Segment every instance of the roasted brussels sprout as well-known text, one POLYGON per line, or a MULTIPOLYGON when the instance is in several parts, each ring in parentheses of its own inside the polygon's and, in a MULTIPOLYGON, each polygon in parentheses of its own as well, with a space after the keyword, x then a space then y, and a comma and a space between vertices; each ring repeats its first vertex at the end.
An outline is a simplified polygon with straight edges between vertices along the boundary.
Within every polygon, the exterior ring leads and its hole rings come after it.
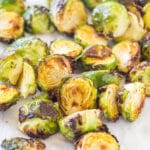
POLYGON ((50 46, 50 54, 63 54, 67 56, 69 56, 73 58, 76 58, 83 50, 83 48, 81 46, 74 42, 70 40, 61 39, 57 39, 59 40, 56 40, 53 42, 52 43, 50 46))
POLYGON ((88 68, 103 69, 115 69, 117 64, 117 60, 115 56, 114 55, 113 53, 112 55, 112 50, 109 48, 105 46, 99 45, 92 45, 94 46, 87 47, 84 51, 81 57, 81 61, 83 65, 84 66, 88 68))
POLYGON ((37 139, 27 139, 19 137, 15 137, 17 138, 12 138, 8 140, 7 139, 3 140, 2 144, 1 145, 2 148, 6 150, 44 150, 46 147, 44 143, 37 139))
POLYGON ((66 116, 67 115, 72 114, 72 113, 80 111, 87 109, 91 109, 95 107, 96 106, 97 90, 94 85, 92 81, 90 79, 83 77, 71 77, 65 80, 60 89, 59 96, 59 103, 60 107, 66 116))
POLYGON ((110 84, 122 85, 125 81, 125 78, 121 75, 118 73, 114 71, 106 70, 99 70, 95 71, 90 71, 82 73, 82 75, 92 80, 97 87, 100 87, 110 84))
POLYGON ((94 131, 107 130, 106 126, 104 125, 102 121, 103 121, 103 114, 100 110, 96 109, 92 109, 90 110, 86 110, 74 113, 60 120, 59 123, 60 130, 61 132, 67 139, 72 141, 76 139, 83 134, 89 132, 94 131))
POLYGON ((7 42, 10 42, 22 36, 24 31, 24 22, 23 18, 16 13, 14 12, 9 12, 2 10, 0 10, 0 40, 7 42))
POLYGON ((34 94, 36 91, 36 82, 34 70, 33 68, 29 63, 25 62, 23 64, 23 70, 18 83, 18 87, 20 91, 22 97, 23 96, 25 98, 27 98, 30 94, 34 94))
POLYGON ((59 87, 61 83, 61 80, 65 77, 70 76, 68 75, 72 74, 72 70, 70 61, 65 56, 61 55, 54 55, 50 56, 50 55, 46 57, 43 62, 42 61, 38 67, 37 72, 38 76, 37 79, 39 87, 43 90, 47 91, 52 90, 59 87))
POLYGON ((24 0, 0 0, 0 9, 4 9, 8 11, 13 11, 19 14, 21 14, 25 11, 25 7, 24 0))
POLYGON ((0 80, 5 82, 9 81, 12 85, 16 85, 17 82, 20 76, 23 69, 23 61, 22 57, 15 55, 11 55, 5 58, 0 61, 0 80))
POLYGON ((115 38, 123 35, 127 29, 129 25, 130 21, 129 20, 128 14, 126 9, 125 6, 117 2, 112 1, 108 1, 108 2, 103 3, 94 8, 92 13, 92 17, 93 23, 95 27, 98 32, 102 32, 105 36, 113 37, 115 38))
POLYGON ((146 90, 146 95, 149 96, 150 96, 150 62, 143 61, 145 62, 142 62, 134 67, 132 69, 129 73, 129 80, 132 82, 140 82, 144 83, 146 90))
POLYGON ((10 47, 8 48, 6 52, 9 54, 13 54, 14 53, 21 56, 26 60, 27 60, 33 64, 31 65, 37 66, 41 60, 47 56, 48 47, 47 47, 46 43, 45 43, 38 38, 34 37, 30 37, 30 36, 28 37, 24 37, 19 39, 12 43, 10 47))
POLYGON ((119 71, 127 73, 129 70, 137 64, 139 63, 140 59, 140 53, 141 53, 139 44, 136 42, 130 41, 126 40, 128 41, 123 41, 117 44, 113 47, 113 53, 116 57, 117 59, 117 63, 118 69, 119 71))
POLYGON ((86 134, 77 141, 75 145, 75 150, 99 150, 97 149, 102 150, 120 150, 120 147, 118 142, 115 137, 108 133, 102 132, 93 132, 86 134))
POLYGON ((109 84, 111 85, 108 85, 104 87, 100 88, 100 91, 98 105, 99 107, 104 113, 105 118, 112 121, 116 121, 119 117, 119 113, 117 105, 117 100, 118 90, 119 90, 118 86, 114 84, 109 84))
POLYGON ((119 110, 125 120, 127 120, 131 122, 136 120, 141 112, 145 101, 145 88, 144 84, 139 82, 137 82, 133 83, 125 84, 121 90, 118 97, 118 104, 119 110))
POLYGON ((19 113, 19 127, 20 131, 27 135, 31 137, 42 138, 46 138, 51 135, 56 133, 58 130, 58 121, 62 116, 60 111, 57 105, 52 103, 53 102, 48 99, 44 98, 36 98, 33 100, 28 102, 21 107, 20 106, 19 113))
POLYGON ((106 46, 107 44, 107 42, 105 38, 101 36, 98 36, 98 35, 93 27, 89 25, 83 25, 76 29, 74 37, 75 41, 84 47, 95 45, 97 44, 104 45, 106 46))
POLYGON ((19 92, 15 88, 4 85, 1 84, 0 87, 0 111, 4 111, 14 104, 15 104, 18 99, 19 96, 19 92))
POLYGON ((148 32, 144 37, 142 41, 141 40, 142 52, 142 56, 144 60, 146 60, 150 61, 150 32, 148 32))
POLYGON ((28 7, 28 8, 25 12, 23 16, 25 21, 25 28, 27 32, 35 34, 40 33, 45 33, 53 31, 53 27, 50 19, 49 10, 46 8, 42 6, 31 6, 33 7, 28 7))
POLYGON ((66 1, 58 0, 52 0, 50 10, 51 19, 54 24, 60 32, 62 32, 69 33, 69 34, 74 32, 74 30, 80 26, 85 24, 87 19, 86 14, 86 12, 83 3, 82 4, 81 0, 64 0, 66 1))
POLYGON ((103 2, 103 0, 83 0, 83 1, 88 8, 91 9, 95 8, 96 6, 103 2))
POLYGON ((145 27, 150 30, 150 18, 149 20, 150 16, 149 18, 150 14, 150 3, 147 3, 144 7, 143 9, 144 13, 143 19, 144 21, 145 27))

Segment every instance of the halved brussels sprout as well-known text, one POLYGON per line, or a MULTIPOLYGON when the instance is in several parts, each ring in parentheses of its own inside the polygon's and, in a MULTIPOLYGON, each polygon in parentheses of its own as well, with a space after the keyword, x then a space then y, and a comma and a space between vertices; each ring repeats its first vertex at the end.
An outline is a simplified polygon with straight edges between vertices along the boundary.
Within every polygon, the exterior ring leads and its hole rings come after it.
POLYGON ((126 40, 128 41, 123 41, 117 44, 113 47, 113 51, 112 51, 114 55, 115 55, 117 59, 117 63, 118 69, 119 71, 127 73, 129 70, 137 64, 138 64, 140 60, 140 55, 141 57, 140 52, 141 54, 140 49, 140 47, 138 43, 136 42, 130 41, 126 40))
POLYGON ((84 24, 86 24, 87 17, 86 16, 86 12, 83 3, 82 4, 81 0, 64 0, 66 1, 58 0, 52 0, 50 10, 51 19, 54 24, 60 32, 71 33, 73 33, 75 29, 84 24))
POLYGON ((141 40, 144 35, 146 32, 146 30, 144 28, 144 23, 141 16, 139 12, 137 12, 137 14, 130 12, 128 12, 129 17, 130 21, 130 24, 128 28, 124 34, 120 37, 119 37, 115 40, 122 40, 120 41, 127 40, 132 40, 137 41, 141 40))
POLYGON ((73 58, 76 58, 83 50, 83 48, 81 46, 74 42, 70 40, 63 39, 60 39, 53 41, 51 45, 50 46, 50 54, 63 54, 67 56, 69 56, 73 58))
POLYGON ((145 62, 142 62, 134 67, 132 69, 129 73, 129 80, 132 82, 140 82, 144 83, 144 84, 146 88, 146 95, 149 96, 150 96, 150 62, 149 62, 143 61, 145 62))
POLYGON ((108 2, 103 3, 94 8, 93 11, 92 15, 93 23, 97 31, 101 32, 106 36, 113 37, 115 38, 123 35, 127 29, 129 25, 130 21, 129 20, 128 14, 126 9, 125 6, 117 2, 112 1, 108 1, 108 2))
POLYGON ((12 138, 8 140, 7 139, 3 140, 2 144, 1 145, 2 148, 6 150, 44 150, 46 147, 44 143, 37 139, 27 139, 19 137, 15 137, 17 138, 12 138))
POLYGON ((83 0, 83 1, 88 8, 91 9, 95 8, 96 6, 103 2, 103 0, 83 0))
POLYGON ((115 56, 114 55, 113 53, 112 55, 112 50, 109 48, 105 46, 99 45, 94 45, 86 48, 81 56, 81 61, 84 66, 88 68, 105 69, 115 69, 117 64, 117 60, 115 56))
POLYGON ((48 48, 46 44, 47 43, 45 43, 41 40, 40 39, 35 37, 30 37, 30 36, 28 37, 24 37, 19 39, 12 43, 10 47, 8 48, 6 52, 9 54, 15 53, 16 54, 21 56, 26 60, 27 60, 33 64, 35 66, 39 64, 39 60, 40 61, 47 56, 48 48))
POLYGON ((22 97, 27 98, 30 94, 34 94, 36 91, 36 82, 34 70, 33 68, 29 63, 25 62, 23 64, 23 70, 18 83, 18 89, 20 90, 21 96, 24 96, 22 97))
POLYGON ((96 70, 98 71, 93 71, 83 72, 82 75, 88 78, 94 82, 94 83, 97 87, 101 87, 109 84, 115 84, 119 86, 120 85, 121 85, 125 82, 125 78, 121 75, 118 73, 114 71, 106 70, 96 70))
POLYGON ((22 17, 16 13, 14 12, 9 12, 2 10, 0 10, 0 40, 8 42, 10 42, 22 36, 24 31, 24 21, 22 17))
POLYGON ((72 74, 72 70, 70 60, 66 57, 62 55, 54 55, 50 56, 50 55, 46 57, 43 62, 40 63, 37 70, 38 77, 37 78, 38 84, 41 89, 47 91, 52 90, 59 87, 61 83, 61 80, 65 77, 70 76, 68 75, 72 74))
POLYGON ((150 3, 147 3, 144 7, 143 9, 144 13, 143 19, 144 21, 145 27, 150 30, 150 16, 149 18, 150 14, 150 3))
POLYGON ((125 84, 121 90, 119 94, 118 101, 119 110, 125 120, 127 120, 131 122, 136 120, 140 114, 142 110, 145 100, 145 88, 144 84, 139 82, 137 82, 133 83, 125 84))
POLYGON ((105 46, 107 45, 107 41, 104 37, 100 36, 98 36, 98 35, 93 27, 89 25, 83 25, 76 29, 74 37, 75 41, 84 47, 90 46, 98 44, 101 45, 105 45, 105 46))
POLYGON ((150 32, 148 32, 144 37, 142 41, 141 40, 142 52, 142 56, 144 60, 146 60, 150 61, 150 32))
POLYGON ((14 104, 15 104, 18 99, 19 95, 19 92, 15 88, 4 85, 1 84, 0 87, 0 111, 5 111, 6 110, 14 104))
POLYGON ((0 0, 0 9, 4 9, 8 11, 13 11, 19 14, 21 14, 25 11, 25 7, 24 0, 0 0))
POLYGON ((118 86, 114 84, 109 84, 111 85, 108 85, 104 87, 100 88, 100 91, 98 105, 99 107, 104 113, 105 118, 112 121, 116 121, 119 117, 119 113, 117 105, 117 100, 118 90, 119 90, 118 86))
POLYGON ((19 126, 18 126, 21 132, 28 135, 28 136, 36 138, 46 138, 51 135, 56 133, 58 130, 58 122, 59 120, 62 116, 60 111, 57 105, 52 103, 53 102, 48 99, 44 98, 36 98, 33 100, 28 102, 21 107, 20 106, 19 113, 19 126))
POLYGON ((53 31, 53 27, 50 19, 49 10, 46 8, 42 6, 39 6, 35 5, 37 6, 28 7, 28 8, 23 15, 25 22, 25 28, 27 32, 35 34, 40 33, 45 33, 53 31))
POLYGON ((16 85, 17 82, 23 69, 23 61, 22 57, 15 55, 11 55, 5 58, 0 61, 0 80, 6 82, 4 81, 9 81, 12 85, 16 85))
POLYGON ((103 121, 103 114, 100 110, 96 109, 92 109, 90 110, 86 110, 74 113, 60 120, 59 123, 60 130, 61 132, 67 139, 72 141, 78 138, 83 134, 88 132, 95 131, 105 130, 106 126, 104 125, 102 121, 103 121))
POLYGON ((87 134, 86 134, 77 141, 75 145, 75 150, 120 150, 120 147, 118 142, 115 137, 108 133, 102 132, 92 132, 87 134))
POLYGON ((97 90, 94 85, 92 81, 90 79, 83 77, 71 77, 67 79, 66 80, 62 85, 60 88, 59 97, 59 103, 60 107, 66 116, 67 115, 72 114, 72 113, 87 109, 91 109, 95 107, 96 106, 97 90))

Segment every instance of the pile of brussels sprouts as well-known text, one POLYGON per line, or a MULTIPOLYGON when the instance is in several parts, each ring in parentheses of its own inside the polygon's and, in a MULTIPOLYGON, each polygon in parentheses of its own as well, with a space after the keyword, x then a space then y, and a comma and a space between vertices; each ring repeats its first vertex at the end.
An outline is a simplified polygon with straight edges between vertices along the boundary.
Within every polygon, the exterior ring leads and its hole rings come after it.
MULTIPOLYGON (((70 141, 75 143, 75 150, 94 150, 99 149, 104 150, 120 150, 119 141, 112 135, 104 123, 104 119, 115 122, 122 116, 126 121, 133 122, 138 118, 143 108, 146 97, 150 95, 150 2, 147 0, 54 0, 48 0, 48 8, 41 6, 32 6, 27 8, 22 0, 0 0, 0 40, 10 44, 5 50, 3 55, 0 59, 0 111, 5 111, 17 102, 20 98, 27 98, 39 91, 40 94, 34 96, 19 109, 19 116, 18 127, 21 132, 32 138, 40 138, 45 139, 59 131, 70 141), (56 39, 49 45, 31 34, 50 34, 55 31, 68 35, 71 39, 56 39)), ((8 140, 4 140, 1 145, 5 150, 42 150, 46 147, 44 143, 36 139, 27 139, 15 137, 8 140)))

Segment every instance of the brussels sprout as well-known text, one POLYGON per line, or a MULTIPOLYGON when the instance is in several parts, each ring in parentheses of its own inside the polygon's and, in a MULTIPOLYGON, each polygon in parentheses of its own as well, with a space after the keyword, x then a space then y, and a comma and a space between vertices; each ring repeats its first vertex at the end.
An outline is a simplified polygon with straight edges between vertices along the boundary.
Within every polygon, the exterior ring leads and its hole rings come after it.
POLYGON ((148 32, 144 37, 142 41, 141 40, 142 51, 142 55, 143 59, 150 61, 150 32, 148 32))
POLYGON ((74 37, 75 41, 84 47, 95 45, 97 44, 104 45, 106 46, 107 44, 106 38, 105 40, 102 36, 98 36, 98 35, 93 27, 89 25, 83 25, 76 29, 74 37))
POLYGON ((23 18, 16 13, 14 12, 9 12, 1 10, 0 11, 0 40, 7 42, 10 42, 22 36, 24 31, 24 22, 23 18))
POLYGON ((122 40, 120 41, 127 40, 132 40, 137 41, 141 40, 144 35, 146 32, 146 30, 144 28, 144 24, 141 16, 139 12, 138 13, 137 15, 131 12, 128 12, 128 13, 130 20, 130 24, 128 28, 125 33, 126 34, 124 34, 120 37, 119 37, 115 40, 122 40))
POLYGON ((121 90, 118 97, 118 102, 119 110, 125 120, 127 120, 131 122, 136 120, 141 112, 145 101, 145 88, 144 84, 139 82, 137 82, 133 83, 125 84, 121 90))
POLYGON ((96 6, 103 2, 103 0, 83 0, 83 1, 88 8, 91 9, 95 8, 96 6))
POLYGON ((86 48, 81 57, 81 61, 85 67, 100 69, 115 69, 116 67, 117 62, 116 58, 113 53, 112 55, 112 50, 109 48, 105 46, 99 45, 95 45, 91 46, 87 48, 86 48))
POLYGON ((52 43, 50 46, 50 53, 53 54, 63 54, 67 56, 69 56, 73 58, 76 58, 83 50, 83 48, 81 46, 74 42, 70 40, 61 39, 57 39, 59 40, 56 40, 53 42, 52 43))
POLYGON ((42 61, 38 67, 37 72, 38 76, 37 79, 39 87, 43 90, 47 91, 52 90, 59 87, 63 78, 68 76, 68 75, 72 74, 72 70, 70 61, 65 56, 61 55, 54 55, 50 56, 50 55, 46 57, 43 62, 42 61))
POLYGON ((87 19, 86 14, 86 12, 83 3, 82 4, 81 0, 64 0, 66 1, 58 0, 52 0, 50 8, 50 11, 51 19, 54 24, 60 32, 62 32, 69 33, 69 34, 74 32, 74 30, 80 26, 85 24, 87 19))
POLYGON ((149 20, 150 16, 149 18, 150 14, 150 3, 147 3, 144 7, 143 9, 144 13, 143 19, 144 21, 145 27, 150 30, 150 18, 149 20))
POLYGON ((97 31, 101 32, 105 35, 107 36, 114 37, 114 38, 122 36, 124 34, 128 27, 130 22, 129 19, 127 11, 125 7, 121 4, 116 2, 110 1, 108 2, 106 2, 99 5, 95 8, 94 9, 92 13, 92 17, 93 23, 97 31))
POLYGON ((105 118, 112 121, 116 121, 119 117, 119 113, 117 105, 117 100, 118 90, 119 90, 118 86, 114 84, 109 84, 111 85, 108 85, 104 87, 100 88, 99 101, 98 103, 99 107, 104 113, 105 118))
POLYGON ((11 55, 5 58, 0 61, 0 80, 6 82, 4 81, 9 81, 11 84, 16 85, 17 82, 19 78, 23 68, 23 59, 19 56, 15 55, 11 55))
POLYGON ((90 79, 83 77, 71 77, 67 79, 66 79, 60 88, 59 95, 59 103, 60 107, 66 116, 67 115, 72 114, 72 113, 80 111, 87 109, 91 109, 95 107, 96 106, 97 90, 94 85, 92 81, 90 79))
POLYGON ((115 137, 108 133, 102 132, 92 132, 87 134, 86 134, 77 141, 75 145, 75 150, 120 150, 120 147, 118 142, 115 137))
POLYGON ((93 81, 96 86, 99 87, 100 87, 110 84, 122 85, 123 82, 124 84, 125 78, 123 76, 118 73, 114 71, 106 70, 99 70, 95 71, 90 71, 82 73, 82 75, 88 78, 93 81))
POLYGON ((36 82, 34 70, 33 68, 29 63, 25 62, 23 64, 23 70, 21 76, 19 80, 18 87, 22 96, 25 98, 27 98, 30 94, 34 94, 36 91, 36 82))
POLYGON ((46 147, 44 143, 37 139, 27 139, 19 137, 15 137, 17 138, 12 138, 8 140, 7 139, 3 140, 2 144, 1 145, 2 148, 6 150, 44 150, 46 147))
POLYGON ((14 104, 15 104, 18 99, 19 95, 19 92, 15 88, 4 85, 1 84, 0 87, 0 111, 5 111, 6 110, 14 104))
POLYGON ((47 56, 48 47, 47 47, 46 43, 45 43, 38 38, 34 37, 25 37, 21 38, 12 43, 12 45, 8 48, 6 52, 9 54, 10 54, 14 53, 21 56, 26 60, 27 60, 33 64, 34 66, 38 65, 39 61, 40 61, 47 56))
POLYGON ((139 82, 137 81, 144 83, 144 84, 146 88, 146 95, 150 96, 150 62, 149 62, 143 61, 145 62, 142 62, 134 67, 132 69, 129 73, 129 80, 132 82, 139 82))
POLYGON ((83 134, 92 131, 98 131, 107 129, 105 125, 104 125, 102 121, 103 119, 103 114, 100 110, 92 109, 90 110, 86 110, 74 113, 60 120, 59 123, 60 130, 61 132, 67 139, 72 141, 76 139, 83 134))
POLYGON ((0 9, 4 9, 8 11, 13 11, 19 14, 22 14, 25 10, 25 5, 23 0, 0 0, 0 9))
POLYGON ((56 133, 58 130, 58 121, 62 116, 60 111, 57 105, 52 103, 53 102, 48 99, 44 98, 38 98, 28 102, 21 107, 20 106, 19 113, 19 127, 20 131, 27 135, 31 137, 42 138, 46 138, 51 135, 56 133))
POLYGON ((130 41, 126 40, 128 41, 123 41, 117 44, 113 47, 113 54, 116 56, 117 60, 118 70, 126 73, 133 67, 137 64, 139 63, 140 59, 140 47, 138 43, 136 42, 130 41))
POLYGON ((33 7, 28 7, 28 8, 25 12, 23 16, 25 21, 25 28, 27 32, 36 34, 39 33, 44 33, 51 32, 53 29, 53 27, 50 19, 49 10, 46 8, 42 6, 31 6, 33 7))

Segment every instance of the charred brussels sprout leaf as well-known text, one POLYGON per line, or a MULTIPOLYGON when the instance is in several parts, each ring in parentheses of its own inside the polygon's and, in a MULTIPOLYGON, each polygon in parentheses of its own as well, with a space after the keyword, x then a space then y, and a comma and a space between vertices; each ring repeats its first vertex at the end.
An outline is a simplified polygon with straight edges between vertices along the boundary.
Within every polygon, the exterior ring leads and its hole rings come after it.
POLYGON ((92 80, 97 87, 101 87, 109 84, 113 84, 120 85, 125 82, 125 78, 123 76, 116 72, 113 72, 109 70, 100 70, 96 71, 90 71, 82 73, 82 75, 92 80))
POLYGON ((111 85, 108 85, 104 87, 100 88, 99 100, 98 105, 99 107, 104 113, 105 118, 112 121, 116 121, 119 117, 119 113, 117 105, 117 100, 118 90, 119 90, 118 86, 114 84, 109 84, 111 85))
POLYGON ((1 10, 0 11, 0 40, 7 42, 10 42, 22 36, 24 31, 24 22, 23 18, 16 13, 14 12, 9 12, 1 10))
POLYGON ((24 0, 0 0, 0 9, 4 9, 8 11, 13 11, 19 14, 22 14, 24 12, 25 8, 24 0))
POLYGON ((94 85, 92 81, 90 79, 83 77, 70 77, 63 83, 60 89, 59 96, 59 101, 60 107, 66 116, 67 115, 72 114, 72 113, 87 109, 91 109, 95 107, 96 103, 97 94, 97 90, 94 85))
POLYGON ((144 13, 143 19, 145 24, 145 27, 148 29, 150 29, 150 18, 149 20, 150 16, 149 18, 150 14, 150 3, 147 3, 144 7, 143 9, 144 13))
POLYGON ((66 1, 58 0, 52 0, 50 10, 51 19, 54 24, 60 32, 71 33, 73 33, 75 29, 82 25, 86 23, 87 18, 86 16, 86 12, 83 3, 82 4, 81 0, 64 0, 66 1))
POLYGON ((35 66, 37 66, 41 60, 47 56, 47 53, 48 49, 46 43, 45 43, 39 39, 35 37, 25 37, 21 38, 12 43, 11 46, 7 49, 7 53, 10 54, 14 53, 22 57, 26 60, 27 60, 33 64, 35 66))
POLYGON ((116 57, 117 59, 117 63, 118 69, 119 71, 127 73, 133 66, 134 68, 134 65, 138 64, 140 60, 140 47, 138 43, 137 42, 129 41, 123 41, 117 44, 113 47, 113 53, 116 57))
POLYGON ((31 137, 42 138, 46 138, 51 135, 56 133, 58 130, 58 121, 62 116, 60 111, 57 105, 52 103, 49 99, 43 98, 37 98, 32 101, 28 102, 21 107, 20 106, 19 113, 19 129, 25 134, 26 134, 31 137))
POLYGON ((6 86, 7 85, 0 85, 0 111, 4 111, 14 104, 15 104, 19 96, 19 93, 15 88, 6 86))
POLYGON ((34 70, 33 68, 29 63, 25 62, 23 64, 23 70, 18 83, 18 87, 22 96, 25 98, 27 98, 30 94, 34 94, 36 91, 36 82, 34 70))
POLYGON ((44 143, 37 139, 27 139, 19 137, 15 137, 17 138, 12 138, 8 140, 7 139, 3 140, 2 145, 1 143, 1 147, 5 149, 6 150, 44 150, 46 147, 44 143))
POLYGON ((25 26, 26 24, 25 28, 27 32, 36 34, 39 33, 45 33, 49 32, 53 30, 53 27, 50 19, 49 10, 46 8, 42 6, 31 6, 33 7, 29 7, 26 11, 23 16, 25 21, 25 26))
POLYGON ((133 68, 129 73, 129 80, 132 82, 139 82, 137 81, 144 83, 144 84, 146 88, 146 95, 150 96, 150 62, 141 62, 141 63, 137 65, 134 67, 133 68))
POLYGON ((136 120, 141 112, 145 101, 145 88, 144 84, 139 82, 134 82, 136 83, 131 83, 124 85, 124 86, 121 90, 119 94, 118 103, 119 108, 120 112, 125 120, 127 120, 131 122, 136 120))
POLYGON ((90 110, 86 110, 74 113, 60 120, 59 123, 60 130, 61 132, 67 139, 72 141, 78 138, 83 134, 88 132, 95 131, 106 130, 104 129, 105 127, 107 131, 107 127, 103 124, 102 119, 103 121, 103 114, 100 110, 92 109, 90 110))
POLYGON ((96 6, 103 2, 103 0, 83 0, 83 1, 88 8, 91 9, 95 8, 96 6))
POLYGON ((4 81, 9 81, 12 85, 16 85, 17 82, 19 78, 23 68, 23 59, 19 56, 15 55, 11 55, 5 58, 0 61, 0 80, 6 82, 4 81))
POLYGON ((116 67, 117 62, 116 58, 113 53, 112 55, 112 50, 109 48, 105 46, 99 45, 93 45, 95 46, 91 46, 87 48, 86 48, 81 57, 81 61, 85 67, 100 69, 115 69, 116 67))
POLYGON ((61 83, 61 80, 65 77, 69 76, 72 72, 71 64, 68 58, 62 55, 54 55, 52 56, 47 56, 44 60, 44 61, 39 64, 37 71, 38 76, 37 78, 38 84, 41 89, 47 91, 52 90, 59 87, 61 83))
POLYGON ((130 22, 129 19, 127 11, 125 7, 121 4, 116 2, 110 1, 101 4, 94 8, 93 11, 92 15, 93 23, 97 31, 102 32, 104 35, 116 38, 124 34, 128 27, 130 22))
POLYGON ((99 36, 98 35, 93 27, 89 25, 83 25, 76 29, 74 37, 75 41, 84 47, 90 46, 98 44, 103 45, 107 45, 107 43, 106 39, 103 38, 105 37, 99 36))
POLYGON ((86 149, 93 150, 99 149, 102 150, 120 150, 120 147, 118 142, 115 137, 108 133, 102 132, 93 132, 86 134, 77 141, 75 145, 75 150, 88 150, 86 149))
POLYGON ((67 56, 69 56, 73 58, 76 58, 83 50, 83 48, 81 46, 74 42, 70 40, 60 39, 58 40, 56 40, 53 42, 52 43, 50 46, 50 54, 63 54, 67 56))

